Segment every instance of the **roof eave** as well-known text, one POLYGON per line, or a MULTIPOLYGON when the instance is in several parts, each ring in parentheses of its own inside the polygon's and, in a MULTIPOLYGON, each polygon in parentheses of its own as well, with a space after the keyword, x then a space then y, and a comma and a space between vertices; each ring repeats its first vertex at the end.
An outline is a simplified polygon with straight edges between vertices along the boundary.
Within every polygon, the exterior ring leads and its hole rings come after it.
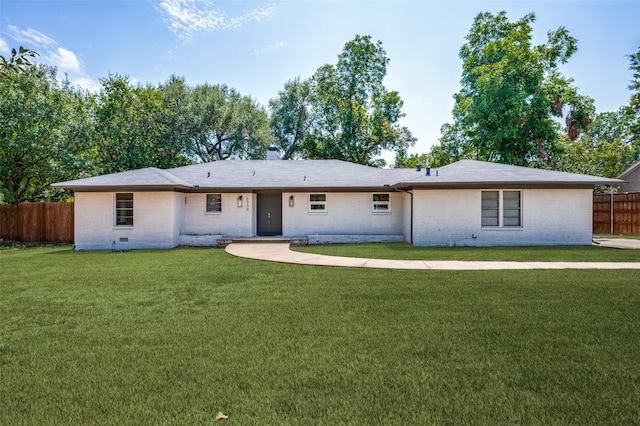
POLYGON ((523 182, 505 181, 462 182, 402 182, 392 186, 401 189, 471 189, 494 188, 517 189, 578 189, 593 188, 596 186, 617 186, 624 182, 617 180, 614 182, 608 181, 574 182, 576 181, 527 181, 523 182))
POLYGON ((52 187, 60 189, 71 190, 75 192, 139 192, 162 191, 173 191, 184 192, 184 191, 192 188, 191 186, 175 185, 67 185, 63 184, 53 184, 52 187))

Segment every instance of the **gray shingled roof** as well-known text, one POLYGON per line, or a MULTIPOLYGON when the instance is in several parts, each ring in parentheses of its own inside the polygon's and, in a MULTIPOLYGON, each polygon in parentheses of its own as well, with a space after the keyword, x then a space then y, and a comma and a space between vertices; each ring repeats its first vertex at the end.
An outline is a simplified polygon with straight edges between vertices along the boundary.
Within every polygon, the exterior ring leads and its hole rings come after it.
POLYGON ((379 169, 337 160, 310 160, 288 161, 247 160, 243 161, 220 161, 164 170, 148 168, 53 184, 54 187, 78 190, 109 190, 117 188, 144 189, 170 189, 200 191, 208 189, 225 190, 249 190, 272 189, 301 190, 308 189, 349 190, 381 189, 389 186, 401 189, 439 187, 472 187, 498 185, 506 185, 559 187, 567 185, 589 186, 600 185, 621 185, 620 180, 469 160, 465 160, 437 169, 431 169, 431 175, 427 176, 424 168, 419 172, 414 169, 379 169))
POLYGON ((462 160, 455 163, 436 169, 431 170, 430 176, 426 176, 426 173, 420 173, 407 181, 399 182, 398 186, 426 187, 447 186, 462 184, 475 186, 496 185, 533 185, 546 186, 583 185, 588 186, 603 185, 619 185, 624 182, 617 179, 606 178, 548 170, 515 166, 472 160, 462 160))
POLYGON ((229 189, 249 188, 254 189, 307 188, 354 188, 379 187, 393 183, 385 170, 337 160, 303 160, 297 161, 248 160, 244 161, 219 161, 188 166, 167 170, 172 174, 201 188, 211 187, 229 189))
POLYGON ((179 178, 168 171, 155 168, 140 169, 117 173, 103 175, 53 184, 52 186, 58 188, 78 189, 89 188, 108 188, 131 187, 162 187, 185 188, 192 188, 191 184, 179 178))
POLYGON ((626 177, 632 173, 637 169, 640 169, 640 160, 632 165, 627 169, 621 173, 618 177, 618 179, 626 179, 626 177))

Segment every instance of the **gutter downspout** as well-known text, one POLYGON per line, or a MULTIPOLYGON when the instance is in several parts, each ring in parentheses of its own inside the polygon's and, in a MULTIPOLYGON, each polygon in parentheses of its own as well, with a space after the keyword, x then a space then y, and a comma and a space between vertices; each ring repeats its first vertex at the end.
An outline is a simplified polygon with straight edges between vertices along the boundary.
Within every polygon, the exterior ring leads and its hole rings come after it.
POLYGON ((410 244, 413 245, 413 225, 414 215, 413 213, 414 209, 414 205, 413 192, 411 191, 407 191, 399 189, 398 188, 394 186, 393 189, 397 192, 405 193, 410 195, 410 244))

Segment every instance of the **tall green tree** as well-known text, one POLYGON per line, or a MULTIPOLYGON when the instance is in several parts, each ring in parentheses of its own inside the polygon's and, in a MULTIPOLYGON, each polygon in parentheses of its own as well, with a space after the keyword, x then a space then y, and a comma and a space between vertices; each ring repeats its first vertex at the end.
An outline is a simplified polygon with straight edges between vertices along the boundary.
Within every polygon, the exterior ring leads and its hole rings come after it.
POLYGON ((310 81, 301 81, 299 77, 286 83, 283 90, 278 93, 278 97, 270 100, 269 105, 271 112, 271 129, 274 139, 274 145, 280 149, 282 160, 301 158, 303 154, 303 143, 309 132, 311 123, 310 116, 311 104, 310 106, 311 88, 310 81))
POLYGON ((214 85, 204 84, 196 87, 190 91, 188 99, 189 104, 187 113, 190 121, 188 133, 190 141, 189 154, 203 162, 231 159, 258 159, 266 157, 266 150, 272 141, 267 112, 251 98, 240 94, 236 90, 225 85, 214 85))
POLYGON ((633 79, 628 87, 632 92, 629 105, 625 109, 630 121, 629 128, 634 149, 635 159, 640 160, 640 47, 638 51, 629 56, 630 62, 630 68, 633 73, 633 79))
POLYGON ((169 168, 187 164, 188 160, 184 156, 185 148, 183 139, 177 138, 172 134, 173 112, 165 103, 162 92, 158 88, 151 86, 133 86, 129 81, 128 77, 115 74, 101 80, 102 88, 97 100, 96 117, 96 134, 99 157, 98 163, 102 173, 111 173, 147 167, 169 168))
POLYGON ((303 155, 308 158, 334 158, 362 164, 375 165, 382 165, 382 161, 375 158, 384 150, 404 152, 415 143, 415 139, 407 128, 399 125, 399 120, 404 116, 402 99, 397 92, 387 90, 383 83, 389 61, 381 42, 373 43, 370 36, 358 36, 346 43, 336 65, 324 65, 317 70, 310 82, 310 101, 309 127, 303 139, 303 155))
POLYGON ((572 142, 566 135, 562 139, 560 145, 560 152, 552 167, 557 170, 614 178, 633 163, 635 156, 635 149, 632 143, 632 138, 629 131, 631 118, 622 107, 618 112, 606 112, 597 114, 593 122, 581 136, 572 142))
POLYGON ((560 129, 560 120, 564 121, 564 131, 570 140, 575 140, 591 121, 594 113, 593 99, 579 93, 572 80, 563 76, 557 66, 567 62, 577 49, 577 42, 564 27, 548 32, 546 44, 532 45, 532 25, 536 19, 533 12, 514 22, 509 21, 504 11, 496 14, 485 12, 476 16, 459 54, 463 64, 461 83, 461 91, 454 96, 455 102, 453 111, 454 123, 443 135, 446 141, 462 145, 457 151, 466 156, 496 162, 523 165, 532 165, 551 162, 557 151, 560 129))
POLYGON ((54 200, 60 196, 60 192, 50 188, 50 183, 84 176, 91 167, 92 154, 91 136, 93 129, 91 95, 67 85, 62 89, 57 82, 55 68, 23 62, 19 68, 4 68, 7 78, 0 78, 0 191, 5 202, 18 203, 31 201, 54 200))
POLYGON ((182 162, 188 163, 192 162, 190 147, 191 143, 189 136, 190 123, 189 112, 189 87, 187 86, 184 78, 172 75, 167 82, 158 86, 162 107, 161 112, 162 130, 161 141, 163 146, 170 150, 172 158, 176 158, 173 162, 177 165, 182 162))

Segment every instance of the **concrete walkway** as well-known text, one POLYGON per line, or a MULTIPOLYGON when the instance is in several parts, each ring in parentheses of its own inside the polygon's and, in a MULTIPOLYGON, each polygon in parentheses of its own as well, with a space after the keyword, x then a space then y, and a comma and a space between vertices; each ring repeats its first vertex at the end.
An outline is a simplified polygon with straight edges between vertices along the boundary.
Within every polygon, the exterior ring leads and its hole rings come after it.
POLYGON ((226 252, 234 256, 259 260, 283 263, 322 266, 366 268, 403 269, 430 270, 503 270, 526 269, 640 269, 640 262, 533 262, 464 261, 433 261, 373 259, 342 257, 321 255, 291 251, 288 243, 232 243, 225 248, 226 252))
POLYGON ((614 248, 631 249, 640 249, 640 240, 636 239, 630 239, 608 238, 594 238, 593 241, 594 245, 597 245, 614 248))

